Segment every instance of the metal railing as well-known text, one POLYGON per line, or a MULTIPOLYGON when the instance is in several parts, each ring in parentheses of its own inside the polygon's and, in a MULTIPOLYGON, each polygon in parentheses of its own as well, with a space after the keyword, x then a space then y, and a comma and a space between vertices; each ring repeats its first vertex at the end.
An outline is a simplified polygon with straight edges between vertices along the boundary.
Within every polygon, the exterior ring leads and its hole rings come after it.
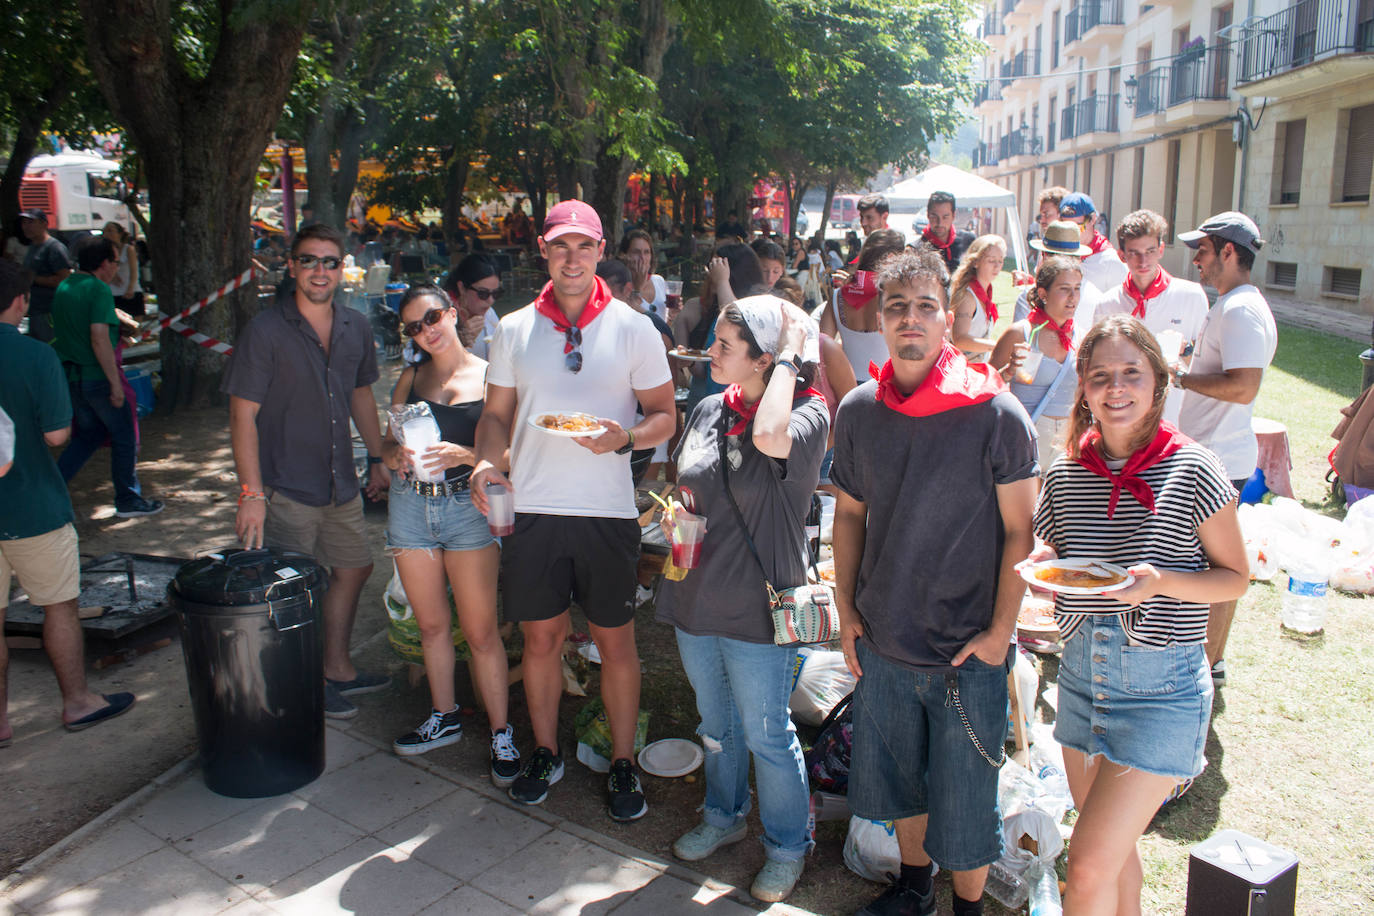
POLYGON ((1067 45, 1079 39, 1092 29, 1100 25, 1120 25, 1124 23, 1123 12, 1123 0, 1086 0, 1078 5, 1071 8, 1065 18, 1064 31, 1064 44, 1067 45))
POLYGON ((1168 106, 1170 67, 1160 67, 1149 71, 1139 80, 1136 89, 1134 105, 1135 116, 1140 117, 1163 111, 1168 106))
POLYGON ((1374 50, 1374 10, 1365 9, 1361 19, 1361 0, 1299 0, 1290 7, 1272 15, 1244 24, 1240 31, 1238 83, 1257 81, 1300 67, 1329 56, 1374 50))
POLYGON ((1014 130, 1010 133, 1000 138, 998 146, 998 159, 1003 160, 1017 156, 1030 154, 1031 140, 1031 134, 1027 127, 1023 126, 1014 130))
POLYGON ((1005 35, 1005 28, 1001 15, 995 8, 984 16, 982 35, 985 37, 993 35, 1005 35))
POLYGON ((1181 53, 1175 57, 1170 66, 1170 79, 1167 105, 1172 106, 1195 100, 1227 99, 1229 89, 1231 49, 1229 44, 1223 43, 1216 46, 1181 53))
POLYGON ((993 144, 984 142, 980 142, 974 150, 973 161, 973 165, 975 168, 979 167, 996 165, 998 161, 998 156, 993 144))
POLYGON ((1013 79, 1033 75, 1037 76, 1041 74, 1040 65, 1040 56, 1035 50, 1023 50, 1014 56, 1012 60, 1011 75, 1013 79))
POLYGON ((1061 115, 1061 125, 1060 138, 1065 140, 1091 133, 1110 133, 1119 131, 1118 113, 1119 94, 1098 94, 1081 100, 1065 108, 1061 115))
POLYGON ((975 89, 974 100, 974 106, 976 107, 987 101, 998 101, 1002 100, 1002 93, 1001 91, 1002 83, 995 79, 991 79, 981 84, 975 89))

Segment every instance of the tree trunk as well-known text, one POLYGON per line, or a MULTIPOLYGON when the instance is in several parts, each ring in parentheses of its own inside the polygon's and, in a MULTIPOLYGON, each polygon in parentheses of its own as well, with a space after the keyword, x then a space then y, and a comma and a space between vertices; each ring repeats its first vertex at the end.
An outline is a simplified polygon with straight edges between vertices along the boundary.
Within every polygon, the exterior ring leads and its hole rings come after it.
MULTIPOLYGON (((181 58, 165 0, 126 0, 115 18, 97 0, 80 0, 91 67, 117 119, 132 137, 147 175, 151 215, 149 237, 160 312, 176 313, 236 277, 250 265, 251 205, 257 167, 283 106, 302 35, 298 19, 273 19, 269 13, 245 15, 232 0, 219 3, 218 36, 205 36, 205 46, 216 49, 203 79, 190 75, 181 58)), ((161 349, 164 392, 159 405, 164 411, 222 401, 218 388, 226 359, 169 331, 162 334, 161 349)), ((231 344, 239 327, 258 310, 252 284, 192 317, 188 323, 209 337, 231 344)))
POLYGON ((470 167, 467 150, 455 148, 445 165, 444 178, 444 197, 442 209, 442 215, 445 227, 452 227, 453 239, 457 238, 457 232, 462 214, 463 196, 470 167))
POLYGON ((0 179, 0 228, 1 241, 12 227, 18 232, 19 194, 25 170, 34 153, 44 125, 70 93, 70 69, 63 68, 45 95, 33 100, 21 99, 15 100, 22 106, 16 115, 14 141, 6 168, 0 179))
POLYGON ((598 152, 593 171, 592 188, 588 201, 602 218, 604 236, 607 241, 606 252, 616 251, 623 233, 624 207, 628 179, 633 167, 633 161, 626 157, 609 155, 605 149, 612 144, 604 142, 598 152))
POLYGON ((827 179, 825 203, 813 236, 824 244, 825 232, 838 184, 838 175, 833 173, 827 179))

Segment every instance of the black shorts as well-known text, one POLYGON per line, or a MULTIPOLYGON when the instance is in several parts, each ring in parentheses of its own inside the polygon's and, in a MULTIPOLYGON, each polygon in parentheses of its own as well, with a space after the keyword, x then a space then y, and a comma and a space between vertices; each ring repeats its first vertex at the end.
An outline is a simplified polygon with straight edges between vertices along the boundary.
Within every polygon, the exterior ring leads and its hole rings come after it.
POLYGON ((537 621, 555 618, 576 602, 593 625, 610 628, 627 624, 634 618, 636 575, 641 533, 637 520, 516 513, 514 533, 502 539, 500 576, 505 620, 516 621, 537 621))

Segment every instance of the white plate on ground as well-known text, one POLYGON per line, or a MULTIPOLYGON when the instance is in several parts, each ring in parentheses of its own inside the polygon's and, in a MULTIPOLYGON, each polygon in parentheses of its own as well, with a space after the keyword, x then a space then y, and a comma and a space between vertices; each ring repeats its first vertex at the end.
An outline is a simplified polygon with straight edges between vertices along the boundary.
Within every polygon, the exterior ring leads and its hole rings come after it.
POLYGON ((711 358, 706 351, 696 351, 689 348, 676 347, 668 352, 668 356, 690 362, 709 362, 711 358))
POLYGON ((700 745, 687 739, 669 738, 650 743, 641 750, 638 759, 640 768, 651 775, 666 778, 680 777, 692 772, 700 766, 704 759, 704 753, 700 745))
POLYGON ((559 437, 572 438, 588 436, 597 436, 606 431, 606 428, 598 423, 594 428, 582 431, 568 431, 544 426, 539 422, 543 417, 552 415, 573 416, 595 420, 595 416, 583 412, 573 411, 549 411, 529 417, 528 425, 544 433, 559 437))
POLYGON ((1036 587, 1050 591, 1074 595, 1093 595, 1122 590, 1135 582, 1134 577, 1121 566, 1107 562, 1088 559, 1058 559, 1021 567, 1020 574, 1026 582, 1036 587), (1037 574, 1045 569, 1056 569, 1071 572, 1082 572, 1097 569, 1122 577, 1122 580, 1109 585, 1095 585, 1084 587, 1056 583, 1040 579, 1037 574))

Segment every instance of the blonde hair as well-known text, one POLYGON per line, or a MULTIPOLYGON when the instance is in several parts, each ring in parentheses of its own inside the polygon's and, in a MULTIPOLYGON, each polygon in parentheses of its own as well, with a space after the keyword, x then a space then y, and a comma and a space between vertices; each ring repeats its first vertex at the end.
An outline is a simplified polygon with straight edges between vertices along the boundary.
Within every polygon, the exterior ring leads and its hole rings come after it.
POLYGON ((1053 186, 1043 189, 1037 196, 1037 210, 1047 201, 1052 202, 1057 210, 1065 197, 1070 193, 1068 189, 1062 186, 1053 186))
POLYGON ((1153 402, 1150 410, 1142 420, 1137 434, 1129 444, 1132 453, 1150 442, 1157 433, 1164 411, 1168 381, 1168 365, 1153 334, 1137 319, 1130 315, 1118 314, 1102 319, 1086 335, 1079 346, 1076 366, 1078 378, 1075 394, 1075 401, 1067 432, 1066 452, 1071 461, 1079 457, 1079 441, 1085 432, 1098 427, 1085 399, 1085 381, 1095 347, 1104 340, 1115 339, 1125 340, 1142 352, 1153 373, 1154 379, 1153 402))
POLYGON ((995 247, 1001 250, 1005 259, 1007 248, 1005 240, 1000 235, 988 234, 977 237, 970 245, 950 281, 950 300, 951 304, 965 288, 975 279, 978 261, 989 248, 995 247))

